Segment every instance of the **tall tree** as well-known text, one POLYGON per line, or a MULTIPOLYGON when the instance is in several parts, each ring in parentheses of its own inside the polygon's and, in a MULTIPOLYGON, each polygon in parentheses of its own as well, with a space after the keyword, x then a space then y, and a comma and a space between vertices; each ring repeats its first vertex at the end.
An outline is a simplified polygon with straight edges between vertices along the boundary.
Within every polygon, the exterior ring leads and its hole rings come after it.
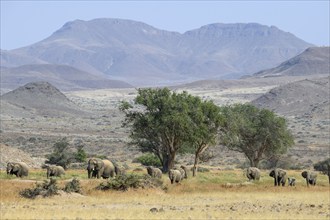
POLYGON ((190 131, 191 136, 189 140, 191 145, 193 148, 195 155, 193 170, 193 176, 196 176, 200 157, 205 150, 210 146, 215 145, 217 142, 219 129, 223 120, 220 113, 220 108, 211 101, 203 101, 200 99, 196 99, 195 102, 191 103, 193 106, 189 109, 191 109, 191 118, 193 122, 193 126, 190 128, 191 132, 190 131))
POLYGON ((250 166, 258 167, 260 161, 276 154, 284 154, 294 143, 293 137, 287 127, 286 121, 283 117, 277 116, 274 112, 264 109, 260 109, 250 104, 234 104, 236 105, 222 107, 222 113, 225 119, 225 121, 220 133, 221 142, 230 149, 244 153, 250 162, 250 166))
POLYGON ((131 127, 131 132, 130 136, 132 140, 132 144, 139 146, 142 151, 154 153, 160 160, 163 166, 163 171, 166 172, 174 166, 174 162, 177 151, 181 148, 190 136, 188 133, 191 126, 192 126, 192 122, 189 116, 189 101, 195 98, 186 92, 179 93, 171 92, 168 88, 160 89, 147 89, 139 89, 138 94, 134 101, 136 108, 124 101, 120 106, 120 110, 125 113, 125 119, 123 125, 131 127))

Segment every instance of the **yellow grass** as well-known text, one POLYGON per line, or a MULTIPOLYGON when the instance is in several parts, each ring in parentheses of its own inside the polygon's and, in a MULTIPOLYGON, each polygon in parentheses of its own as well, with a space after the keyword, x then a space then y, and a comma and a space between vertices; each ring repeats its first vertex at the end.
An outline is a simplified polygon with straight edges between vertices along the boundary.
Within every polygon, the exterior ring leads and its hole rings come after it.
MULTIPOLYGON (((330 191, 326 176, 320 175, 317 186, 307 188, 300 177, 300 171, 289 171, 289 175, 296 176, 298 181, 297 187, 274 187, 272 180, 265 171, 260 182, 253 184, 244 184, 245 179, 240 171, 215 171, 210 173, 201 173, 198 177, 189 179, 178 185, 171 185, 164 174, 163 178, 168 190, 166 192, 159 189, 139 190, 130 190, 126 192, 104 191, 95 190, 95 186, 104 180, 92 180, 82 179, 83 196, 74 194, 57 196, 50 198, 39 198, 32 200, 19 197, 18 192, 23 189, 33 187, 35 182, 28 179, 0 179, 1 212, 0 219, 330 219, 330 191), (151 208, 156 208, 158 212, 150 212, 151 208)), ((61 178, 58 185, 63 186, 67 180, 61 178)))

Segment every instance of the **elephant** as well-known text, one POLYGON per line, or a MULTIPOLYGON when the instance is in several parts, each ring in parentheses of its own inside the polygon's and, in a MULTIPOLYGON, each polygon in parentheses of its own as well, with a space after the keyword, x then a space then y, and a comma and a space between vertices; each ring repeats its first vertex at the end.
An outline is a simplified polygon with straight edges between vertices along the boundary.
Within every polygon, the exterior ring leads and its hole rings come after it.
POLYGON ((104 159, 106 160, 102 160, 97 158, 92 158, 88 161, 88 165, 87 169, 88 173, 88 178, 92 178, 95 177, 99 179, 101 177, 105 179, 110 177, 114 177, 115 175, 115 167, 111 161, 104 159))
POLYGON ((245 168, 245 173, 247 178, 248 178, 249 181, 254 180, 260 180, 260 173, 261 173, 259 169, 255 167, 250 167, 246 169, 245 168))
MULTIPOLYGON (((183 178, 187 179, 188 177, 188 170, 186 166, 182 165, 180 167, 183 171, 184 169, 184 174, 183 178)), ((181 173, 182 173, 182 172, 181 171, 181 173)))
POLYGON ((21 162, 8 162, 7 165, 7 174, 16 175, 16 177, 19 177, 28 176, 29 170, 28 166, 25 163, 21 162))
POLYGON ((115 166, 115 172, 116 176, 121 175, 125 175, 125 169, 123 167, 116 165, 115 166))
POLYGON ((187 180, 187 171, 186 173, 187 169, 183 166, 179 166, 181 167, 175 167, 174 170, 178 170, 181 174, 181 179, 182 181, 185 177, 187 180))
POLYGON ((279 185, 285 186, 286 180, 287 179, 286 172, 285 170, 278 168, 276 168, 270 172, 269 176, 273 177, 274 179, 274 186, 281 186, 279 185))
POLYGON ((301 173, 302 177, 306 179, 307 186, 309 186, 309 184, 314 185, 315 187, 317 178, 317 173, 312 171, 304 171, 301 173))
POLYGON ((171 182, 171 184, 175 183, 173 182, 180 183, 182 179, 182 175, 180 171, 175 169, 170 169, 169 172, 169 178, 171 182))
POLYGON ((290 178, 289 176, 288 181, 289 186, 295 186, 295 181, 297 180, 293 177, 290 178))
POLYGON ((56 177, 60 177, 61 175, 65 175, 65 172, 63 167, 62 166, 48 165, 46 166, 47 170, 47 178, 54 176, 56 177))
POLYGON ((162 177, 162 172, 159 168, 151 167, 153 166, 148 166, 147 168, 146 166, 147 172, 151 177, 152 177, 161 179, 162 177))

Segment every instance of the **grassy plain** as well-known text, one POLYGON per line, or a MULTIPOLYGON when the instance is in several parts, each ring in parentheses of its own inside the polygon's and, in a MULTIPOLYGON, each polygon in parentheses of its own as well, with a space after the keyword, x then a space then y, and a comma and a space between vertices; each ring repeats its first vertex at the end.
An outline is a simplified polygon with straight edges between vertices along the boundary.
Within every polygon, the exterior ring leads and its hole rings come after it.
POLYGON ((26 199, 19 196, 18 192, 23 189, 33 187, 36 181, 41 181, 45 179, 43 170, 32 170, 28 178, 19 179, 8 177, 2 172, 0 176, 1 219, 330 219, 330 191, 327 176, 319 175, 317 186, 307 188, 304 181, 300 176, 301 171, 289 171, 289 176, 297 177, 297 187, 274 187, 272 178, 268 177, 268 171, 263 171, 261 181, 253 183, 247 183, 240 169, 227 171, 215 170, 205 173, 199 173, 197 177, 185 180, 180 184, 171 185, 167 176, 163 175, 165 190, 159 189, 147 189, 129 190, 125 192, 96 190, 95 187, 105 180, 86 179, 86 170, 69 170, 64 178, 57 179, 60 187, 73 177, 80 178, 83 191, 83 195, 77 194, 64 194, 48 198, 26 199))

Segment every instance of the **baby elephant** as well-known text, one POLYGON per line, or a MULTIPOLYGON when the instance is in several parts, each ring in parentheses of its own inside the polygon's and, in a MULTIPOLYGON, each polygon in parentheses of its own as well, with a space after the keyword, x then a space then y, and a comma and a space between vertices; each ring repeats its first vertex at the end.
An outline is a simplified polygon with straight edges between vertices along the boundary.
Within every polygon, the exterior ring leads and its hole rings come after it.
POLYGON ((169 172, 169 178, 171 182, 171 184, 175 183, 173 182, 180 183, 184 176, 182 176, 182 173, 178 170, 174 169, 170 169, 169 172))
POLYGON ((246 174, 246 178, 247 177, 249 181, 254 180, 260 180, 260 170, 258 168, 254 167, 250 167, 245 170, 246 174))
POLYGON ((296 179, 293 177, 290 178, 289 176, 288 181, 289 186, 295 186, 296 181, 295 183, 296 179))
POLYGON ((47 166, 47 178, 55 176, 53 177, 60 177, 61 175, 65 175, 65 172, 63 167, 62 166, 48 165, 47 166))
POLYGON ((301 173, 302 177, 306 179, 307 186, 309 186, 309 184, 314 185, 315 187, 317 178, 317 173, 312 171, 304 171, 301 173))
POLYGON ((151 167, 153 166, 149 166, 145 169, 147 169, 147 173, 152 177, 161 179, 160 178, 162 177, 162 172, 159 168, 151 167))

